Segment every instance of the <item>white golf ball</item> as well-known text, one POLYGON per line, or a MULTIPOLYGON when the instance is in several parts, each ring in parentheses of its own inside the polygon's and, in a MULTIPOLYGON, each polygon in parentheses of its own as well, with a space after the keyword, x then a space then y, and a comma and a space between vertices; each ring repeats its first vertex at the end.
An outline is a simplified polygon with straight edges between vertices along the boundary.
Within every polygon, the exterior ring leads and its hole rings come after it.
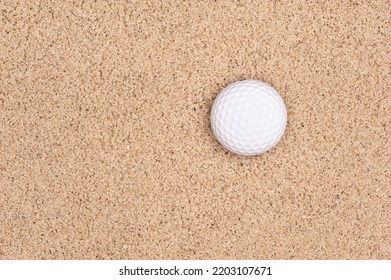
POLYGON ((285 105, 281 97, 273 87, 260 81, 254 80, 244 80, 231 84, 221 91, 214 101, 211 111, 211 127, 218 141, 228 150, 235 153, 246 156, 252 156, 261 154, 266 152, 273 148, 281 139, 284 133, 287 122, 287 113, 285 105))

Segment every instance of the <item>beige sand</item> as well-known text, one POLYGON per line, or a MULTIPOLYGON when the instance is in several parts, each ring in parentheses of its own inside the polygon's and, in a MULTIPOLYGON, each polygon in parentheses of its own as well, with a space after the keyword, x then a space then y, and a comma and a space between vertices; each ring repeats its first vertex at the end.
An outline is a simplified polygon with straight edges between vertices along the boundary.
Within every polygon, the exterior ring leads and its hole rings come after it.
POLYGON ((389 1, 247 1, 72 1, 2 1, 0 7, 0 259, 334 259, 391 259, 391 5, 389 1), (240 157, 225 151, 213 137, 209 122, 209 111, 214 98, 222 88, 234 81, 249 78, 260 79, 274 86, 286 101, 289 117, 287 131, 281 143, 269 153, 253 158, 240 157))

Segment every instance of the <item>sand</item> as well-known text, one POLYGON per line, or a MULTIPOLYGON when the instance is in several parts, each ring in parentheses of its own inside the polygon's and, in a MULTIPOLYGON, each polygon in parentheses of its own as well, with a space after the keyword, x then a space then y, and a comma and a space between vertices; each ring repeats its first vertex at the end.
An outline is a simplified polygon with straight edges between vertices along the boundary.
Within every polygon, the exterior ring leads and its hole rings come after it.
POLYGON ((0 2, 0 259, 391 259, 391 5, 388 1, 222 1, 17 1, 0 2), (210 109, 215 96, 228 84, 241 79, 259 79, 272 85, 283 96, 288 112, 288 126, 282 141, 271 151, 258 157, 241 157, 228 152, 214 139, 209 122, 210 109))

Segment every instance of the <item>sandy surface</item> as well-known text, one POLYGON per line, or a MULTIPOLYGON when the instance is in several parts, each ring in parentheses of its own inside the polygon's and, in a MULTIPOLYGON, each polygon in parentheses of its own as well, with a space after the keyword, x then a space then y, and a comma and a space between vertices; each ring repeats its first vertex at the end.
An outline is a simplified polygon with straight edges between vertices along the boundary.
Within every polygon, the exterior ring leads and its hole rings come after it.
POLYGON ((0 259, 346 259, 391 259, 391 5, 388 1, 308 1, 155 1, 2 1, 0 7, 0 259), (213 137, 209 122, 210 107, 217 94, 228 84, 241 79, 260 79, 274 86, 284 99, 288 110, 288 126, 282 142, 272 151, 257 157, 242 157, 226 152, 213 137))

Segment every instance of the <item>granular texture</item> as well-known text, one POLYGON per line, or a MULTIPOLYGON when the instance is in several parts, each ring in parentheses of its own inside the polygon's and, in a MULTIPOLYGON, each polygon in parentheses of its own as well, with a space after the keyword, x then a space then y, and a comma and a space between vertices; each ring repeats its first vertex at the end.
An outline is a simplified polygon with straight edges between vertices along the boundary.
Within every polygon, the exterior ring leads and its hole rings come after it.
POLYGON ((0 5, 0 259, 7 259, 381 259, 391 259, 391 37, 390 2, 386 0, 328 1, 182 1, 87 0, 81 1, 45 0, 1 0, 0 5), (286 104, 289 120, 283 139, 276 148, 258 157, 241 157, 227 151, 216 141, 210 126, 210 112, 213 101, 221 90, 231 83, 245 79, 261 80, 276 88, 286 104))

